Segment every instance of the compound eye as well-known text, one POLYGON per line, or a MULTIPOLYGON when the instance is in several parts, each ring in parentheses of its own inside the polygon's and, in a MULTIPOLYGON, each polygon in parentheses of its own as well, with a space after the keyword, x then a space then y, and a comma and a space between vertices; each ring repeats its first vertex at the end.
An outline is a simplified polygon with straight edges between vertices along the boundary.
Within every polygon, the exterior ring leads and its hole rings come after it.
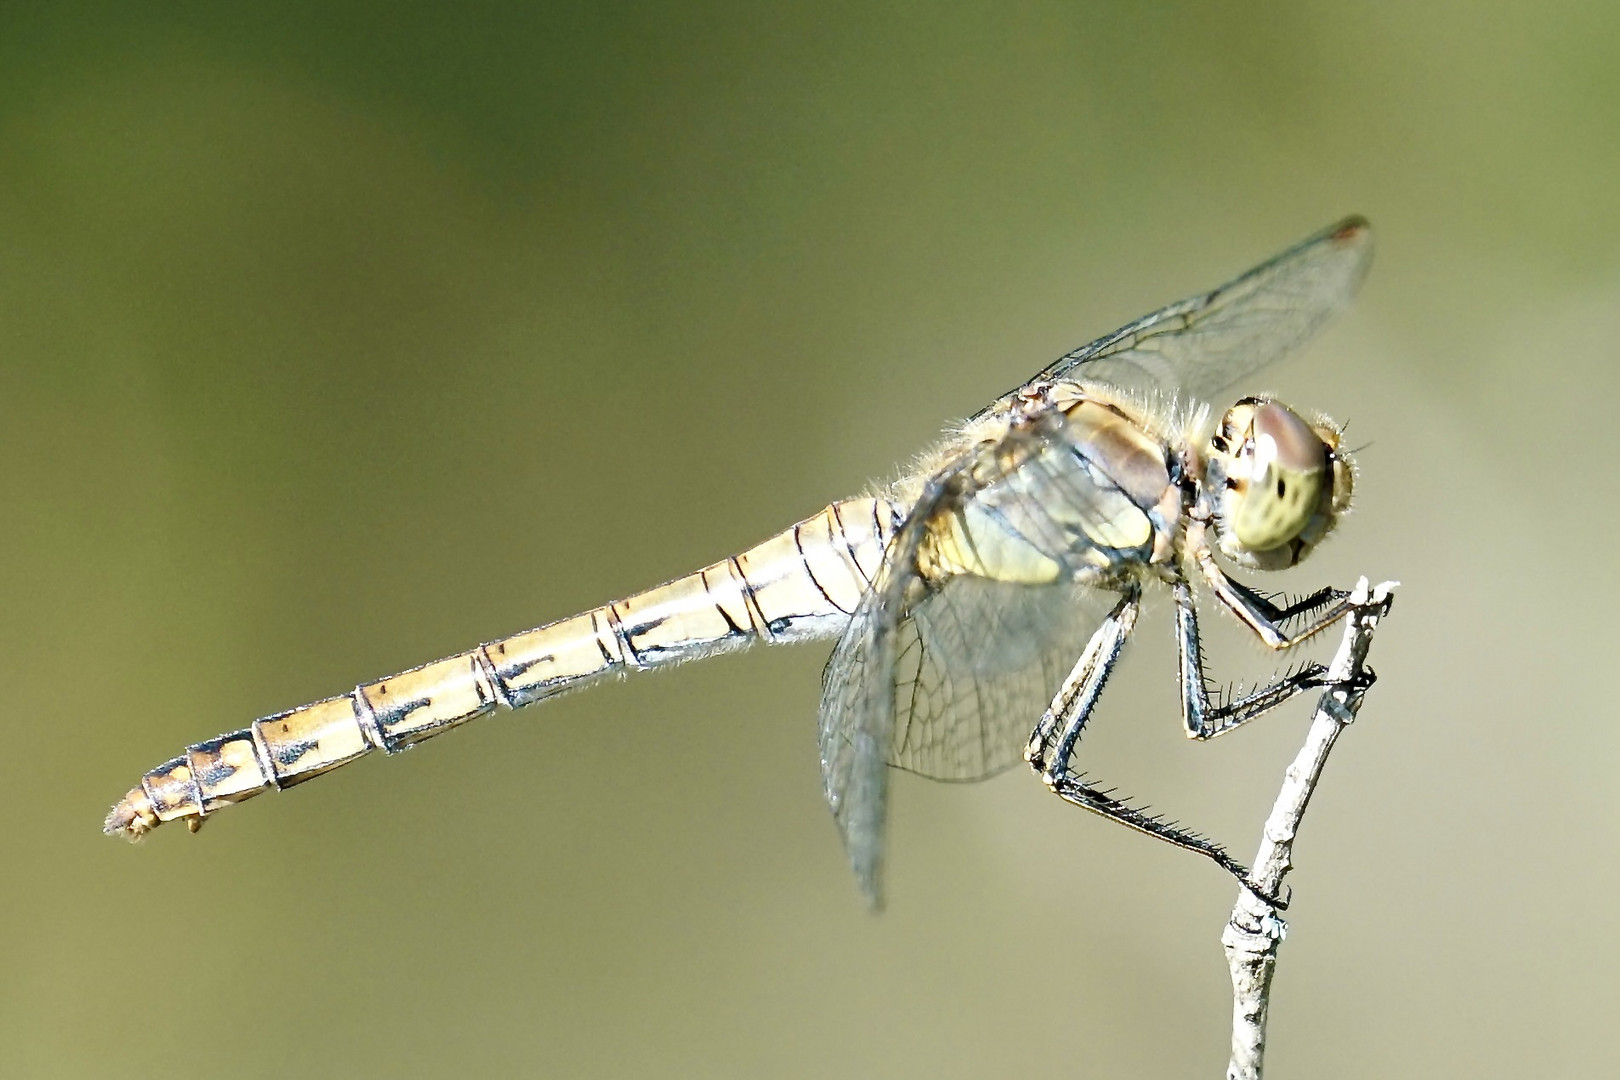
POLYGON ((1265 402, 1255 409, 1253 429, 1257 467, 1268 459, 1282 469, 1294 473, 1323 472, 1327 466, 1327 451, 1322 441, 1303 419, 1287 407, 1276 402, 1265 402))
POLYGON ((1303 419, 1284 405, 1268 401, 1255 405, 1251 434, 1253 455, 1249 483, 1231 523, 1236 540, 1252 551, 1265 551, 1281 546, 1298 536, 1316 513, 1325 484, 1329 483, 1329 461, 1327 447, 1303 419))

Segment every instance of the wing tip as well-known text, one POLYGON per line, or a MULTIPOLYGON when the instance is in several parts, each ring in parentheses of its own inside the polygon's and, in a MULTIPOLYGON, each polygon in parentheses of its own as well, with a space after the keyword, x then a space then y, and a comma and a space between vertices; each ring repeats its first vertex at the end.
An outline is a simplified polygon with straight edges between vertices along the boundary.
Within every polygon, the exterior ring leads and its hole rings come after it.
POLYGON ((878 915, 885 911, 886 901, 878 866, 873 866, 856 866, 855 871, 858 885, 869 914, 878 915))
POLYGON ((1372 227, 1367 218, 1359 214, 1352 214, 1341 220, 1327 230, 1327 240, 1343 246, 1353 246, 1367 242, 1372 236, 1372 227))

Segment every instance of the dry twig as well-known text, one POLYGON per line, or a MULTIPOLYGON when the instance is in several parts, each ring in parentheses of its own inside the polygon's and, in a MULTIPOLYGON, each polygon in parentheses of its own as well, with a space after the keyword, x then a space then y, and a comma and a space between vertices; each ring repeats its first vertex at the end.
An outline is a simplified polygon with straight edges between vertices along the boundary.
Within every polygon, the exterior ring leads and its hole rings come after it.
MULTIPOLYGON (((1378 620, 1389 610, 1395 583, 1384 583, 1372 589, 1363 577, 1352 595, 1353 609, 1347 617, 1343 641, 1328 671, 1329 684, 1321 695, 1304 745, 1286 772, 1284 782, 1268 818, 1252 870, 1253 880, 1273 896, 1279 896, 1283 879, 1291 867, 1292 845, 1301 820, 1328 755, 1340 732, 1355 718, 1370 677, 1365 661, 1378 620)), ((1227 1072, 1228 1080, 1259 1080, 1262 1073, 1269 994, 1278 950, 1287 928, 1275 907, 1245 888, 1240 893, 1222 936, 1234 989, 1232 1053, 1227 1072)))

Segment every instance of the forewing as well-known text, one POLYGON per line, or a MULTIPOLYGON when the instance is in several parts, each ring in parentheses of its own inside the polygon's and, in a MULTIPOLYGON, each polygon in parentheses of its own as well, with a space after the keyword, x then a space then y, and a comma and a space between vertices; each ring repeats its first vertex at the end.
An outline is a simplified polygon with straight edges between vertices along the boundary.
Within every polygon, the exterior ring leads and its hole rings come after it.
MULTIPOLYGON (((828 662, 824 678, 820 723, 820 745, 825 791, 862 891, 875 906, 880 902, 888 765, 942 780, 979 780, 1017 763, 1029 735, 1072 667, 1108 603, 1094 591, 1070 584, 1026 585, 958 575, 930 589, 916 575, 917 551, 932 522, 953 512, 951 474, 971 464, 963 459, 933 478, 889 545, 874 584, 862 600, 828 662)), ((991 493, 975 492, 981 500, 1011 493, 1016 497, 999 505, 1000 519, 1032 541, 1057 548, 1075 543, 1058 535, 1048 514, 1063 509, 1072 520, 1104 521, 1107 491, 1084 484, 1081 472, 1047 475, 1043 458, 1031 458, 991 493), (1036 478, 1045 478, 1025 492, 1023 484, 1036 478)))
POLYGON ((1294 351, 1351 302, 1366 272, 1373 252, 1370 224, 1353 215, 1318 233, 1212 291, 1167 306, 1059 358, 1034 378, 1100 382, 1129 389, 1173 391, 1203 399, 1294 351))

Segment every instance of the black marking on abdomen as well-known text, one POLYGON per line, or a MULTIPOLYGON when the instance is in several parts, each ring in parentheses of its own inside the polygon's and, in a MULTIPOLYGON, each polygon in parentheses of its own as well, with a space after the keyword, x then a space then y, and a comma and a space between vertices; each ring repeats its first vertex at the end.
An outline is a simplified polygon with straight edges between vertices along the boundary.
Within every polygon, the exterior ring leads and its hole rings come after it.
POLYGON ((728 561, 740 582, 746 606, 749 610, 751 618, 756 617, 768 643, 775 643, 775 630, 779 628, 765 618, 762 608, 758 604, 756 592, 736 556, 732 556, 728 561))
MULTIPOLYGON (((716 600, 711 603, 728 628, 727 636, 746 637, 750 634, 737 624, 726 609, 723 604, 716 600)), ((698 572, 707 596, 713 596, 714 591, 707 576, 707 568, 698 572)))
MULTIPOLYGON (((598 620, 599 615, 604 609, 599 608, 591 612, 593 640, 597 645, 606 665, 609 670, 620 666, 624 663, 622 658, 616 658, 610 654, 605 645, 598 620)), ((611 620, 611 611, 608 616, 611 620)), ((620 635, 615 634, 616 639, 620 635)))
POLYGON ((625 654, 630 665, 640 669, 645 669, 650 666, 643 659, 631 641, 628 632, 610 604, 606 609, 610 627, 614 637, 625 654))
POLYGON ((800 531, 802 523, 793 526, 793 539, 805 572, 829 606, 838 611, 844 611, 832 598, 826 589, 817 578, 803 547, 800 531))
MULTIPOLYGON (((870 588, 874 583, 872 578, 867 575, 861 565, 856 553, 855 548, 848 535, 847 527, 842 517, 839 503, 833 503, 828 507, 837 525, 839 537, 844 544, 851 564, 857 576, 870 588)), ((874 527, 879 525, 876 509, 876 502, 874 502, 873 513, 874 527)), ((881 539, 881 530, 877 535, 881 539)))

